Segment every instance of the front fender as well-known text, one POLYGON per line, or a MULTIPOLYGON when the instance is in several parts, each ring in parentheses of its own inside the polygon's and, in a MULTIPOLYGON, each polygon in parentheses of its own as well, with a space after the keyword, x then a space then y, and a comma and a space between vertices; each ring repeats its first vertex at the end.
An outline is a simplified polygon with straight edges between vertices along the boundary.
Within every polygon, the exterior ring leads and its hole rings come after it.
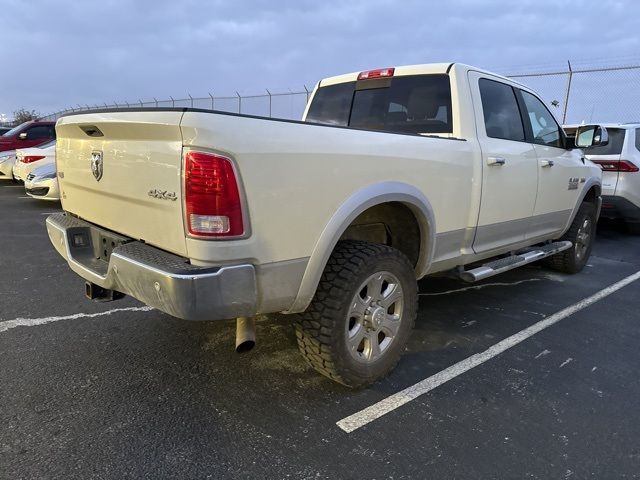
POLYGON ((561 237, 565 234, 572 224, 580 206, 583 202, 586 196, 592 187, 596 187, 596 200, 597 198, 596 211, 597 217, 599 217, 602 200, 600 194, 601 196, 601 178, 593 176, 587 179, 580 193, 579 199, 573 209, 568 222, 562 232, 560 236, 561 237))
POLYGON ((330 256, 340 238, 356 217, 368 209, 376 205, 392 202, 399 202, 404 204, 412 211, 420 226, 421 236, 421 244, 419 258, 415 268, 417 278, 424 276, 432 262, 434 253, 436 225, 433 210, 430 203, 424 194, 414 186, 400 182, 389 181, 373 184, 361 189, 345 200, 328 222, 315 245, 306 269, 296 298, 293 304, 286 313, 297 313, 305 310, 313 298, 323 271, 330 256))

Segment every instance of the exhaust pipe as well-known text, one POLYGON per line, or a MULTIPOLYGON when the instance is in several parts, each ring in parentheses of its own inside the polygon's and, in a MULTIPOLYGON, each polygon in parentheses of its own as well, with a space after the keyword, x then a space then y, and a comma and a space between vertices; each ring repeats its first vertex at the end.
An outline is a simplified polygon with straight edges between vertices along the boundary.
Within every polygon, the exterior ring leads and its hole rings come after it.
POLYGON ((237 317, 236 342, 235 348, 237 353, 242 353, 250 351, 254 347, 256 342, 255 329, 255 321, 253 317, 237 317))

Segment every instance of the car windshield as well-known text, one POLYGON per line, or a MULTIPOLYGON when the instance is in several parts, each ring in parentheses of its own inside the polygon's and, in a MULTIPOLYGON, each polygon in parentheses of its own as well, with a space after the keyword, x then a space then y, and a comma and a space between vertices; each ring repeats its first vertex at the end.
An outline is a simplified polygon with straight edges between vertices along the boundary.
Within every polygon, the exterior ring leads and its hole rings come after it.
POLYGON ((2 135, 3 136, 12 136, 14 135, 24 127, 29 122, 25 122, 13 128, 7 132, 2 135))

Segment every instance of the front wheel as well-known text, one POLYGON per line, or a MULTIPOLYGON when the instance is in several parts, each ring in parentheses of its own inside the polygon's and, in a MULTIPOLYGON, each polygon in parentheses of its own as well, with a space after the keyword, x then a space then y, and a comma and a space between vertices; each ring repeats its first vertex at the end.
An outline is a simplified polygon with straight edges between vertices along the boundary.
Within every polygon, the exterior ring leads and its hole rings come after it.
POLYGON ((565 234, 560 240, 568 240, 574 244, 571 248, 564 251, 549 258, 546 263, 551 268, 558 271, 571 274, 580 272, 584 267, 589 259, 595 237, 596 229, 596 212, 595 207, 592 203, 584 202, 581 205, 570 227, 565 234))
POLYGON ((322 374, 349 387, 361 387, 372 383, 388 374, 396 365, 406 345, 417 314, 417 284, 413 268, 406 256, 397 250, 387 246, 360 241, 343 241, 338 243, 327 264, 313 300, 296 324, 296 336, 300 351, 309 364, 322 374))

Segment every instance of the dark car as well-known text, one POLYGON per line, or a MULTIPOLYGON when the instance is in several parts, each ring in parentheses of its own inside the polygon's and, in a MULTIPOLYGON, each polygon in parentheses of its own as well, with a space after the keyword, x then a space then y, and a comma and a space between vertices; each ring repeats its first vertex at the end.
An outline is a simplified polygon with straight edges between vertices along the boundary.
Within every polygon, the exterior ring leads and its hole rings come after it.
POLYGON ((13 150, 37 146, 52 140, 56 138, 55 129, 55 122, 51 121, 39 121, 35 120, 26 122, 8 131, 0 136, 0 152, 9 150, 13 150))

